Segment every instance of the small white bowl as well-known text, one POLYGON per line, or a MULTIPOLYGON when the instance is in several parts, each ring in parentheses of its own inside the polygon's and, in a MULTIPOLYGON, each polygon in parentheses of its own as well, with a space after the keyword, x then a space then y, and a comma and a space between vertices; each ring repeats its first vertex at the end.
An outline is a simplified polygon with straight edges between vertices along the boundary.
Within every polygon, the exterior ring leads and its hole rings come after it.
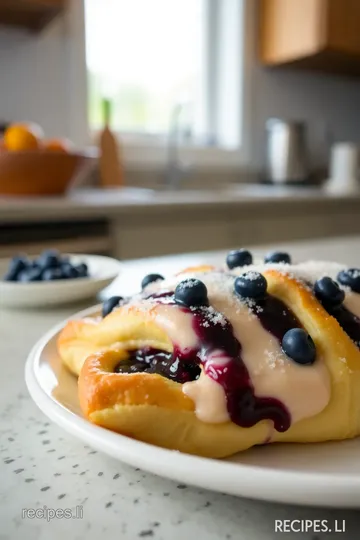
POLYGON ((37 282, 8 282, 1 280, 8 268, 10 259, 0 259, 0 307, 40 307, 61 305, 88 299, 93 297, 112 282, 118 275, 121 270, 122 265, 118 260, 103 256, 79 254, 80 255, 63 254, 70 258, 70 262, 76 264, 87 263, 89 271, 89 277, 83 278, 37 282))

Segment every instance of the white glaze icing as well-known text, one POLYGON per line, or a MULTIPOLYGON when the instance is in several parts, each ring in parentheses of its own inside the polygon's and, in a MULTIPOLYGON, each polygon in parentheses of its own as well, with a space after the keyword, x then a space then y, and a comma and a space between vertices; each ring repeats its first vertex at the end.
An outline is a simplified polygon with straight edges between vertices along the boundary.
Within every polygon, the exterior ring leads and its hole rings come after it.
MULTIPOLYGON (((300 366, 287 357, 283 352, 278 341, 268 332, 263 327, 257 316, 233 294, 234 277, 220 272, 195 273, 179 275, 172 279, 156 284, 158 290, 173 288, 185 278, 198 277, 206 284, 211 305, 231 322, 235 336, 242 345, 242 359, 248 371, 257 397, 270 397, 278 400, 285 405, 291 415, 292 423, 317 414, 325 408, 330 399, 330 378, 322 357, 318 358, 312 366, 300 366)), ((148 303, 157 324, 165 330, 172 341, 183 351, 199 346, 198 337, 192 325, 192 313, 184 313, 178 306, 157 304, 150 300, 140 301, 143 310, 148 303)), ((194 401, 196 413, 203 422, 213 422, 226 421, 228 414, 224 412, 223 405, 226 400, 223 388, 218 384, 205 380, 210 378, 204 373, 199 380, 183 385, 183 391, 194 401)), ((223 351, 214 351, 217 357, 214 363, 229 361, 220 357, 223 351)), ((207 369, 211 370, 211 360, 207 355, 207 369)))
POLYGON ((128 309, 130 310, 135 307, 138 311, 145 313, 153 319, 159 327, 165 331, 171 341, 177 345, 184 353, 198 346, 198 338, 192 327, 192 315, 183 311, 177 306, 167 304, 165 299, 161 299, 166 303, 157 303, 157 301, 152 299, 146 300, 138 297, 134 298, 128 305, 124 306, 123 311, 128 309))
POLYGON ((286 356, 283 352, 277 339, 264 329, 258 317, 250 312, 247 306, 234 297, 232 302, 221 294, 211 298, 211 303, 227 317, 233 325, 234 333, 242 347, 242 357, 250 376, 257 397, 269 397, 276 398, 286 406, 291 416, 292 424, 306 417, 313 416, 323 410, 330 400, 330 379, 329 374, 322 358, 317 358, 315 363, 311 366, 300 366, 286 356), (311 399, 304 399, 307 395, 312 395, 311 399))
POLYGON ((198 380, 186 383, 183 386, 183 392, 195 402, 195 413, 198 419, 207 423, 223 423, 229 421, 229 416, 227 408, 226 397, 223 388, 216 382, 202 371, 202 372, 198 380))
POLYGON ((192 323, 193 318, 191 314, 183 311, 176 306, 163 304, 159 304, 154 311, 156 312, 155 319, 156 323, 162 328, 164 329, 172 342, 177 344, 178 347, 185 353, 197 347, 198 345, 198 338, 193 328, 192 323))

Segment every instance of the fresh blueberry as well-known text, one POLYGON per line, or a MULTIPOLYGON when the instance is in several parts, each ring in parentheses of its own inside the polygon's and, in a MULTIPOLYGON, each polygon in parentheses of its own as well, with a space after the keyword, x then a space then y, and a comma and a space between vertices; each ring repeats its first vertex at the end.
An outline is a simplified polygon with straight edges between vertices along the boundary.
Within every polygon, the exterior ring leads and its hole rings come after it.
POLYGON ((120 296, 113 296, 105 301, 103 304, 102 311, 102 315, 103 319, 105 317, 113 311, 115 307, 119 306, 120 302, 124 299, 120 296))
POLYGON ((59 250, 51 248, 49 249, 43 250, 40 256, 45 258, 48 256, 57 256, 59 259, 60 257, 59 250))
POLYGON ((245 298, 249 298, 260 299, 266 295, 267 287, 267 282, 264 276, 260 273, 253 271, 245 273, 244 274, 236 278, 234 285, 235 291, 240 297, 245 298))
POLYGON ((291 264, 291 258, 289 254, 285 252, 278 252, 274 251, 276 252, 271 252, 266 255, 264 259, 265 263, 278 263, 291 264))
POLYGON ((237 267, 241 267, 251 265, 253 261, 252 255, 248 250, 244 249, 234 250, 229 252, 226 259, 226 262, 229 269, 233 269, 237 267))
POLYGON ((144 289, 150 284, 157 281, 164 280, 164 278, 162 275, 158 274, 149 274, 144 277, 141 283, 141 286, 142 290, 144 289))
POLYGON ((25 257, 21 256, 15 256, 10 262, 8 271, 4 277, 5 282, 6 281, 17 281, 21 273, 27 268, 28 268, 29 263, 27 259, 25 257))
POLYGON ((64 279, 63 272, 62 274, 61 268, 46 268, 43 272, 42 279, 45 281, 52 281, 64 279))
POLYGON ((4 274, 3 280, 9 282, 13 282, 17 281, 19 277, 19 273, 18 273, 8 270, 5 275, 4 274))
POLYGON ((38 259, 37 262, 42 268, 46 269, 57 268, 59 267, 61 263, 61 259, 58 251, 54 250, 47 250, 43 252, 42 253, 38 259))
POLYGON ((300 328, 295 328, 286 332, 282 340, 282 348, 285 354, 297 363, 304 365, 309 365, 314 363, 316 356, 316 350, 315 345, 310 335, 304 330, 300 328))
POLYGON ((177 304, 183 305, 188 307, 209 306, 208 294, 207 289, 204 283, 197 279, 191 278, 183 281, 178 284, 175 290, 175 300, 177 304))
POLYGON ((20 255, 16 256, 14 256, 11 260, 9 265, 9 269, 12 270, 16 269, 20 271, 28 267, 29 265, 29 261, 26 256, 20 255))
POLYGON ((41 281, 42 279, 42 269, 38 267, 34 267, 23 270, 19 276, 18 280, 22 282, 32 282, 41 281))
POLYGON ((71 263, 65 262, 67 263, 62 263, 61 267, 61 271, 65 279, 75 279, 81 276, 77 268, 70 264, 71 263))
POLYGON ((345 294, 343 290, 339 286, 336 282, 329 277, 323 277, 315 282, 314 289, 315 295, 319 301, 323 304, 325 308, 335 308, 340 306, 344 300, 345 294))
POLYGON ((71 268, 75 268, 74 267, 70 262, 66 261, 67 262, 62 261, 60 267, 61 269, 64 273, 69 271, 71 268))
POLYGON ((78 265, 77 264, 76 269, 78 273, 78 277, 88 277, 88 267, 86 263, 82 263, 78 265))
POLYGON ((353 292, 360 293, 360 269, 351 268, 351 269, 341 271, 338 275, 337 279, 341 284, 350 288, 353 292))

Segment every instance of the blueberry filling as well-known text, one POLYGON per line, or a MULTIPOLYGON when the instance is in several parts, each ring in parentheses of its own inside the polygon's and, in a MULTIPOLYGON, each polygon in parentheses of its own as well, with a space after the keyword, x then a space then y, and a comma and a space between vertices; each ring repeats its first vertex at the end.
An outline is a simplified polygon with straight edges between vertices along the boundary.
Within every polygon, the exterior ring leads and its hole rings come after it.
POLYGON ((117 373, 144 373, 157 374, 182 384, 195 380, 200 376, 201 369, 197 363, 193 362, 181 362, 174 353, 169 353, 158 349, 148 348, 131 351, 128 358, 117 365, 114 371, 117 373))
POLYGON ((263 327, 279 341, 285 354, 295 362, 301 364, 311 364, 315 361, 316 355, 315 346, 311 338, 302 327, 300 322, 292 311, 280 300, 267 294, 262 298, 248 304, 251 311, 257 316, 263 327))
POLYGON ((354 343, 360 348, 360 318, 348 310, 345 306, 341 305, 340 307, 328 311, 337 321, 342 328, 354 343))
MULTIPOLYGON (((286 407, 280 402, 273 398, 260 398, 255 395, 249 374, 241 356, 241 345, 234 335, 231 323, 212 308, 203 305, 198 307, 181 305, 180 309, 185 313, 191 314, 193 327, 198 339, 199 347, 184 352, 175 346, 172 354, 160 350, 146 349, 131 352, 128 359, 119 363, 114 370, 120 373, 156 373, 180 383, 196 380, 199 376, 201 364, 205 373, 223 387, 226 396, 228 412, 232 421, 241 427, 250 427, 262 420, 268 419, 273 421, 275 429, 280 432, 285 431, 290 427, 291 419, 286 407), (221 351, 221 355, 229 360, 225 363, 213 361, 207 362, 211 351, 221 351)), ((157 295, 150 297, 160 303, 176 304, 174 293, 157 295)))
POLYGON ((344 301, 345 295, 344 291, 340 288, 338 284, 329 277, 323 277, 315 282, 314 289, 314 293, 318 300, 322 303, 325 308, 329 309, 333 309, 339 307, 342 303, 344 301))
POLYGON ((259 300, 255 303, 250 303, 249 308, 258 318, 264 328, 276 338, 281 343, 284 336, 288 331, 294 328, 302 328, 302 324, 291 310, 280 300, 270 295, 266 295, 263 299, 259 300))

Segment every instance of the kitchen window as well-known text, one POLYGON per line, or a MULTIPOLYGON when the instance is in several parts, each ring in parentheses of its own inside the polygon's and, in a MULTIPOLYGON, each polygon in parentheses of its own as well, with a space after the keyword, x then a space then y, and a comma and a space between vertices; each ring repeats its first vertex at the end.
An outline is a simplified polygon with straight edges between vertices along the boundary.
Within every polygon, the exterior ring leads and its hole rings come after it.
POLYGON ((85 0, 86 56, 88 104, 87 116, 91 132, 97 132, 103 124, 102 99, 107 97, 112 103, 112 128, 121 136, 126 160, 159 162, 166 159, 166 144, 170 136, 175 132, 184 156, 200 164, 236 165, 245 162, 248 125, 245 104, 248 98, 245 80, 246 0, 85 0))

